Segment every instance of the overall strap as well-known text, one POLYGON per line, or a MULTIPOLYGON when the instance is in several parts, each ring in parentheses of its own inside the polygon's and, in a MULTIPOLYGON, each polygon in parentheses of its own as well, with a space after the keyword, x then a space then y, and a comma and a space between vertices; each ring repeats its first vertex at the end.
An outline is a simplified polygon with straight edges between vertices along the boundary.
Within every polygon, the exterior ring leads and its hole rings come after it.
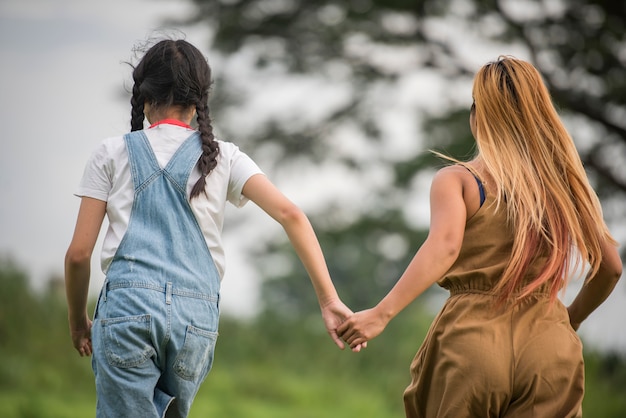
POLYGON ((137 192, 157 176, 163 174, 170 179, 178 190, 184 195, 186 194, 186 185, 191 171, 196 164, 202 153, 201 140, 198 132, 195 132, 183 142, 179 148, 174 154, 164 169, 160 168, 155 155, 144 132, 140 130, 128 133, 124 137, 127 149, 135 192, 137 192))
POLYGON ((199 132, 194 132, 179 147, 163 170, 165 175, 170 179, 183 195, 186 195, 186 187, 190 173, 196 165, 202 153, 202 145, 199 132))
POLYGON ((145 134, 142 130, 127 133, 124 137, 126 145, 135 192, 136 192, 149 180, 160 173, 160 168, 157 160, 145 134))

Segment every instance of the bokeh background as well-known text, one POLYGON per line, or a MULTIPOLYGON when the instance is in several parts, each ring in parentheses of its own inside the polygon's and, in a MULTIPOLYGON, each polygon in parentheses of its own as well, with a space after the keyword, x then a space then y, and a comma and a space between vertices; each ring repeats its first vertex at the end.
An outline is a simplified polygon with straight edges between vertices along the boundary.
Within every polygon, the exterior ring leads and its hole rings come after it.
MULTIPOLYGON (((105 2, 77 0, 1 0, 0 5, 0 122, 3 129, 0 156, 0 417, 92 417, 95 398, 89 361, 74 355, 67 332, 62 279, 63 257, 71 236, 79 201, 73 194, 92 149, 103 139, 129 130, 130 64, 136 62, 134 50, 155 37, 184 37, 204 51, 214 72, 215 81, 210 106, 218 136, 238 144, 312 218, 340 295, 355 310, 371 307, 391 288, 424 238, 428 222, 428 187, 434 171, 443 164, 427 151, 432 148, 464 159, 474 152, 468 125, 472 75, 481 65, 503 53, 530 60, 541 70, 603 202, 606 219, 619 242, 626 241, 626 74, 625 3, 612 1, 562 0, 485 1, 477 0, 112 0, 105 2)), ((359 355, 337 350, 325 334, 311 286, 279 226, 251 204, 239 210, 230 207, 225 232, 227 271, 223 284, 223 319, 214 368, 199 395, 191 416, 258 417, 402 417, 401 393, 408 382, 409 364, 445 294, 433 287, 394 320, 387 330, 359 355)), ((621 323, 626 314, 626 282, 621 281, 611 298, 580 327, 587 357, 586 417, 626 417, 626 332, 621 323)), ((91 295, 96 296, 103 279, 94 256, 91 295)), ((569 300, 581 284, 574 281, 562 299, 569 300)))

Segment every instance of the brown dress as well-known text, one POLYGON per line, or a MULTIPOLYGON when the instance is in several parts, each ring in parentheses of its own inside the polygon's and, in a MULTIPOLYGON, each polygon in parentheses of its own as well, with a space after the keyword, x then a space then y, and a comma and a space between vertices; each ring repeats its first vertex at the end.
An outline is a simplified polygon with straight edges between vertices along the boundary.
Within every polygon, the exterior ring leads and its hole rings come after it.
POLYGON ((504 204, 496 210, 495 199, 489 196, 475 215, 467 221, 463 244, 458 258, 446 275, 437 283, 450 291, 450 296, 441 311, 434 320, 424 341, 411 364, 412 381, 403 394, 407 418, 520 417, 543 418, 582 417, 581 407, 584 389, 584 369, 581 343, 575 331, 571 328, 567 311, 559 300, 550 305, 548 292, 544 287, 517 304, 510 304, 498 310, 493 309, 495 297, 489 293, 501 275, 511 252, 513 235, 511 228, 507 225, 504 204))

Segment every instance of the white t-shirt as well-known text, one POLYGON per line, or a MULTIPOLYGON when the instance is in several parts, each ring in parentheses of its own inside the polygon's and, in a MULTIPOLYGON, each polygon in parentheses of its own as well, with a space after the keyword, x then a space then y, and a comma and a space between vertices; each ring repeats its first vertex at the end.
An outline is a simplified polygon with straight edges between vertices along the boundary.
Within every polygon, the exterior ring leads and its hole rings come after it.
MULTIPOLYGON (((106 273, 121 240, 127 230, 134 198, 134 189, 125 142, 122 135, 106 139, 97 147, 88 161, 76 195, 80 197, 89 197, 107 202, 107 214, 109 226, 104 239, 101 256, 102 271, 106 273)), ((248 201, 242 194, 242 189, 247 180, 254 175, 263 173, 258 166, 234 144, 219 140, 219 155, 216 166, 206 178, 206 194, 201 194, 191 200, 191 206, 199 224, 219 274, 223 278, 225 267, 225 256, 221 238, 226 200, 239 208, 248 201)), ((144 131, 160 166, 164 167, 179 147, 194 131, 184 127, 167 124, 161 124, 144 131)), ((200 172, 197 165, 188 178, 187 190, 188 196, 193 186, 200 177, 200 172)))

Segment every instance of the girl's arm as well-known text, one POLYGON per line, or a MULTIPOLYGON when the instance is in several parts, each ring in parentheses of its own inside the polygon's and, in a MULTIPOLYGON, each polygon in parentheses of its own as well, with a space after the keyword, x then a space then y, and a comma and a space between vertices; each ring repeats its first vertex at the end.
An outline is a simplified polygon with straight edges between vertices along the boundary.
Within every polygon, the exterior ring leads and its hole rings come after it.
POLYGON ((326 327, 331 337, 340 348, 344 349, 344 343, 337 337, 336 328, 353 313, 340 300, 330 277, 320 245, 312 227, 306 215, 293 203, 286 198, 269 180, 265 175, 257 174, 248 179, 243 188, 242 194, 256 204, 274 219, 281 224, 297 254, 304 266, 311 280, 319 302, 326 327))
POLYGON ((68 306, 68 316, 72 340, 75 348, 81 356, 88 356, 92 354, 91 339, 91 323, 87 311, 87 303, 90 278, 90 267, 91 257, 106 211, 106 202, 88 197, 82 197, 81 203, 73 237, 65 257, 65 281, 68 306))
POLYGON ((602 303, 606 300, 615 287, 622 273, 622 263, 617 248, 606 239, 602 246, 602 254, 603 258, 598 271, 593 277, 588 278, 586 282, 572 303, 567 309, 570 317, 570 322, 573 328, 577 330, 582 322, 602 303))
POLYGON ((425 290, 443 276, 450 268, 458 256, 463 239, 467 214, 463 190, 463 178, 457 167, 448 167, 439 171, 433 179, 430 195, 430 209, 431 215, 430 228, 428 236, 394 287, 374 308, 356 313, 339 327, 338 333, 351 347, 364 343, 380 334, 384 329, 388 322, 425 290))

